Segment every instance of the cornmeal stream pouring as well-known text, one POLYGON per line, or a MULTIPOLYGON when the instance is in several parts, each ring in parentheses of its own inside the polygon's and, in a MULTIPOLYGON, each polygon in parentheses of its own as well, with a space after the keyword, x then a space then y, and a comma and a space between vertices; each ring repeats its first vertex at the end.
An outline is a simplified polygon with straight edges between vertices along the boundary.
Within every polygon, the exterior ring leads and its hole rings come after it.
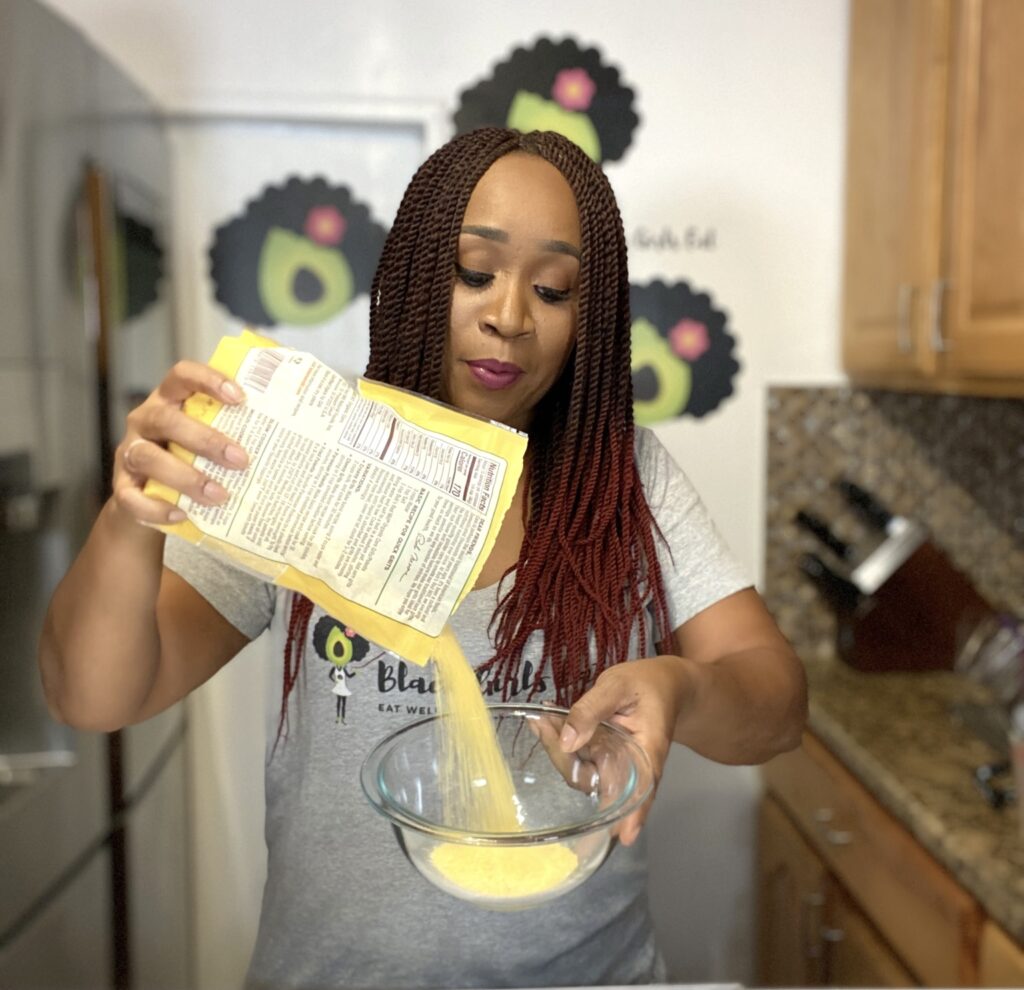
MULTIPOLYGON (((442 723, 440 782, 446 823, 458 824, 459 830, 486 834, 518 832, 523 828, 523 815, 509 769, 503 756, 473 668, 465 658, 453 633, 447 625, 438 640, 434 657, 438 675, 438 697, 442 723)), ((571 875, 579 863, 576 853, 558 843, 518 847, 498 847, 445 843, 431 851, 432 864, 454 884, 471 892, 496 897, 523 897, 555 887, 571 875)))

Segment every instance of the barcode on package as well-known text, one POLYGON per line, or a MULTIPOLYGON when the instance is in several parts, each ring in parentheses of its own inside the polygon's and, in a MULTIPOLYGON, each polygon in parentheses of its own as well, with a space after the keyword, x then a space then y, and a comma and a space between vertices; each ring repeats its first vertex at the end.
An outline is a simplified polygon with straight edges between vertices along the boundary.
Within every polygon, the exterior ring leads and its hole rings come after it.
POLYGON ((247 388, 251 388, 264 393, 269 385, 274 373, 284 360, 284 352, 265 348, 254 352, 255 358, 249 366, 245 373, 244 384, 247 388))

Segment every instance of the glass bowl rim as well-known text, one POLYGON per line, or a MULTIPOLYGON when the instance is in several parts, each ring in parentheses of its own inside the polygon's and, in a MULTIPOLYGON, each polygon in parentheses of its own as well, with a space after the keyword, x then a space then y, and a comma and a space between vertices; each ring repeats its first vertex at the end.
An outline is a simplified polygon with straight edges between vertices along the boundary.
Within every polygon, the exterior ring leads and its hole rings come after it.
MULTIPOLYGON (((438 824, 398 807, 375 783, 381 763, 401 737, 428 723, 434 723, 447 716, 437 713, 405 724, 374 745, 361 766, 360 781, 364 794, 376 811, 396 826, 407 828, 440 841, 479 846, 524 846, 556 842, 599 830, 615 823, 637 810, 648 800, 654 789, 653 766, 645 750, 623 729, 607 721, 599 722, 600 727, 620 740, 633 759, 633 787, 609 806, 571 826, 554 826, 514 833, 493 833, 462 830, 438 824)), ((558 706, 533 703, 500 703, 486 705, 490 715, 504 714, 525 717, 542 714, 568 715, 570 709, 558 706)))

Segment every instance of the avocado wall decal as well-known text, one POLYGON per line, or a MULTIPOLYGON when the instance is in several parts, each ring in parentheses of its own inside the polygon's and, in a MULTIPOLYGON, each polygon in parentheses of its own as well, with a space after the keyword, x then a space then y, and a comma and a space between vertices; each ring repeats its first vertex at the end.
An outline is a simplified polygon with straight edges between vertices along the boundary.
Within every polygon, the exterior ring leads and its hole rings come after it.
POLYGON ((620 159, 628 148, 639 119, 633 108, 634 91, 620 82, 618 69, 605 63, 598 49, 583 47, 572 38, 556 41, 541 37, 533 46, 516 48, 508 58, 495 66, 492 75, 461 92, 454 120, 456 133, 460 134, 484 126, 512 127, 521 131, 554 130, 573 140, 594 160, 600 163, 620 159))
POLYGON ((727 325, 726 313, 714 307, 708 293, 695 293, 685 281, 670 284, 656 281, 646 285, 630 285, 634 414, 636 422, 643 425, 685 415, 701 417, 713 411, 733 393, 733 381, 741 366, 732 353, 736 342, 727 325))
POLYGON ((323 178, 304 179, 290 176, 282 185, 271 185, 247 203, 242 213, 216 228, 208 257, 216 299, 233 315, 258 327, 319 325, 339 313, 359 294, 368 292, 385 237, 385 229, 371 218, 368 208, 354 199, 347 187, 331 185, 323 178))

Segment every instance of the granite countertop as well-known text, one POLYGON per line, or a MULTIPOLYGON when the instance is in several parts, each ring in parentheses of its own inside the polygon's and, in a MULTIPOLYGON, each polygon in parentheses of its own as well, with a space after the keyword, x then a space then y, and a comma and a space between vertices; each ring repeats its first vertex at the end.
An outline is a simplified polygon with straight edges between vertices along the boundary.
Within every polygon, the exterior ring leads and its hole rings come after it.
POLYGON ((1016 804, 996 810, 987 803, 972 778, 976 767, 996 760, 1002 755, 950 715, 953 704, 984 702, 988 698, 980 687, 950 672, 911 672, 861 673, 836 660, 806 661, 810 698, 810 729, 874 796, 890 811, 981 905, 986 913, 1019 942, 1024 945, 1024 846, 1016 804))

